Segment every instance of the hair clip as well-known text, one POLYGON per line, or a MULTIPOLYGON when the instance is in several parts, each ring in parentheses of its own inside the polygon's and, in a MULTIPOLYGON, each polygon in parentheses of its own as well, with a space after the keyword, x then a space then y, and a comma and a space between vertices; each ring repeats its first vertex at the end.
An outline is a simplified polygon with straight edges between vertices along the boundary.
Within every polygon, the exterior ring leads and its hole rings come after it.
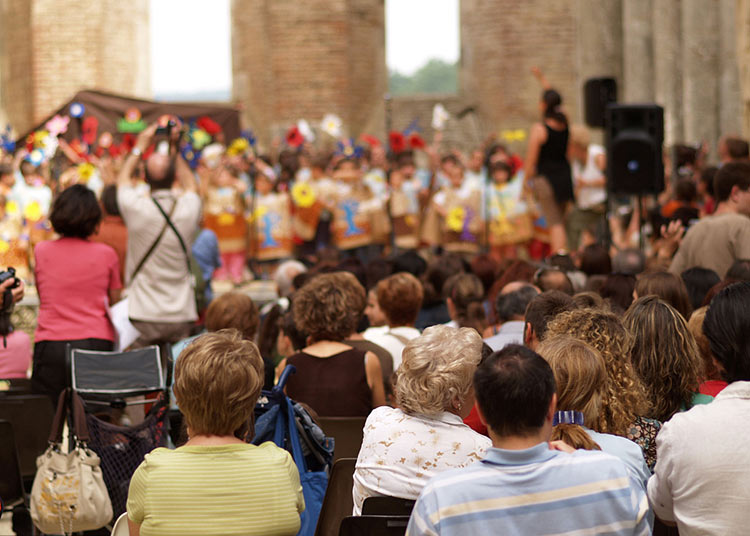
POLYGON ((557 426, 559 424, 574 424, 582 426, 584 425, 584 416, 582 412, 578 411, 557 411, 554 416, 553 421, 553 426, 557 426))

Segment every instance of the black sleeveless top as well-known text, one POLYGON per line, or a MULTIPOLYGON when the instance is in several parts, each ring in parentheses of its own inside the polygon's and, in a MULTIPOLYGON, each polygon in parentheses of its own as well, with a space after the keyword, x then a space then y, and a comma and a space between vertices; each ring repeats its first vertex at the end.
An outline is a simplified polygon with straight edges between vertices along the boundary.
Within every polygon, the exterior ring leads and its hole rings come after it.
POLYGON ((295 354, 287 359, 287 364, 294 365, 297 369, 296 373, 290 376, 286 385, 286 395, 297 401, 306 403, 321 416, 368 416, 372 408, 372 395, 367 380, 365 366, 365 351, 349 349, 325 358, 318 357, 302 352, 295 354))
POLYGON ((574 199, 571 168, 567 156, 567 152, 569 133, 567 126, 564 130, 555 130, 545 123, 547 134, 547 139, 540 149, 537 165, 537 174, 546 177, 552 188, 557 202, 563 203, 574 199))

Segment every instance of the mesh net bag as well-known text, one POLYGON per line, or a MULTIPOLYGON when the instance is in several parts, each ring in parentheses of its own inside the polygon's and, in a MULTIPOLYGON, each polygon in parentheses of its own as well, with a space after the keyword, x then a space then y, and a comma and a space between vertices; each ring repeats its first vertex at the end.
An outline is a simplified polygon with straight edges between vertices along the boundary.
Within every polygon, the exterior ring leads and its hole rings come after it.
POLYGON ((130 480, 134 472, 143 460, 146 454, 158 447, 165 447, 168 435, 167 418, 168 408, 162 394, 142 423, 130 427, 116 426, 87 413, 87 421, 90 437, 88 447, 100 457, 103 476, 111 500, 115 519, 125 511, 130 480))

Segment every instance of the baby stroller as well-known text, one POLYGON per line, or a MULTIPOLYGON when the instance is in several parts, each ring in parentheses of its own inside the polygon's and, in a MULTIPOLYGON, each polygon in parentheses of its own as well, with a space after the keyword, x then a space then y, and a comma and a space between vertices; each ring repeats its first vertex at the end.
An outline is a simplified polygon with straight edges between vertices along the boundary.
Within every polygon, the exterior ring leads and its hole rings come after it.
POLYGON ((328 474, 332 463, 334 447, 333 438, 327 437, 304 408, 287 397, 283 390, 289 375, 296 372, 295 366, 289 365, 284 369, 277 385, 270 391, 262 391, 255 409, 255 433, 252 443, 258 445, 266 441, 273 441, 276 445, 289 451, 298 469, 305 502, 305 510, 301 516, 300 536, 313 536, 327 486, 328 474))

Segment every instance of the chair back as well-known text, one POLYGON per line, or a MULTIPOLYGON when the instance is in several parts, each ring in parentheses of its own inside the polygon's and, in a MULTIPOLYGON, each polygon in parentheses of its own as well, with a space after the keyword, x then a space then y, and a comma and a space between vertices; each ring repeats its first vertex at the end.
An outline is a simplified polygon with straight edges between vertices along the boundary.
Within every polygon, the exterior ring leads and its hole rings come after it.
POLYGON ((353 484, 353 477, 357 458, 343 458, 334 462, 316 527, 315 536, 337 536, 342 519, 352 514, 353 508, 353 498, 352 494, 353 484))
POLYGON ((414 500, 385 496, 373 496, 365 499, 362 506, 362 515, 383 515, 410 516, 416 501, 414 500))
POLYGON ((363 428, 367 417, 318 417, 317 421, 327 437, 334 437, 335 442, 334 457, 334 461, 344 458, 357 458, 363 441, 363 428))
POLYGON ((129 536, 129 530, 128 523, 127 512, 123 512, 117 519, 114 525, 111 532, 111 536, 129 536))
POLYGON ((52 402, 48 396, 43 395, 0 396, 0 419, 8 421, 12 425, 15 437, 21 472, 23 478, 32 478, 36 472, 36 458, 46 450, 54 413, 52 402))
POLYGON ((8 379, 0 379, 0 396, 12 396, 28 394, 32 394, 33 392, 31 386, 31 380, 27 378, 12 378, 8 379))
POLYGON ((352 516, 343 518, 338 536, 404 536, 409 520, 409 516, 386 516, 364 515, 362 516, 352 516))
POLYGON ((159 346, 150 346, 142 349, 124 352, 93 351, 73 348, 69 349, 69 360, 71 387, 82 397, 87 400, 123 401, 126 397, 134 397, 166 390, 166 378, 162 365, 159 346))
POLYGON ((6 508, 24 500, 24 491, 16 443, 12 424, 5 420, 0 420, 0 476, 0 503, 6 508))

